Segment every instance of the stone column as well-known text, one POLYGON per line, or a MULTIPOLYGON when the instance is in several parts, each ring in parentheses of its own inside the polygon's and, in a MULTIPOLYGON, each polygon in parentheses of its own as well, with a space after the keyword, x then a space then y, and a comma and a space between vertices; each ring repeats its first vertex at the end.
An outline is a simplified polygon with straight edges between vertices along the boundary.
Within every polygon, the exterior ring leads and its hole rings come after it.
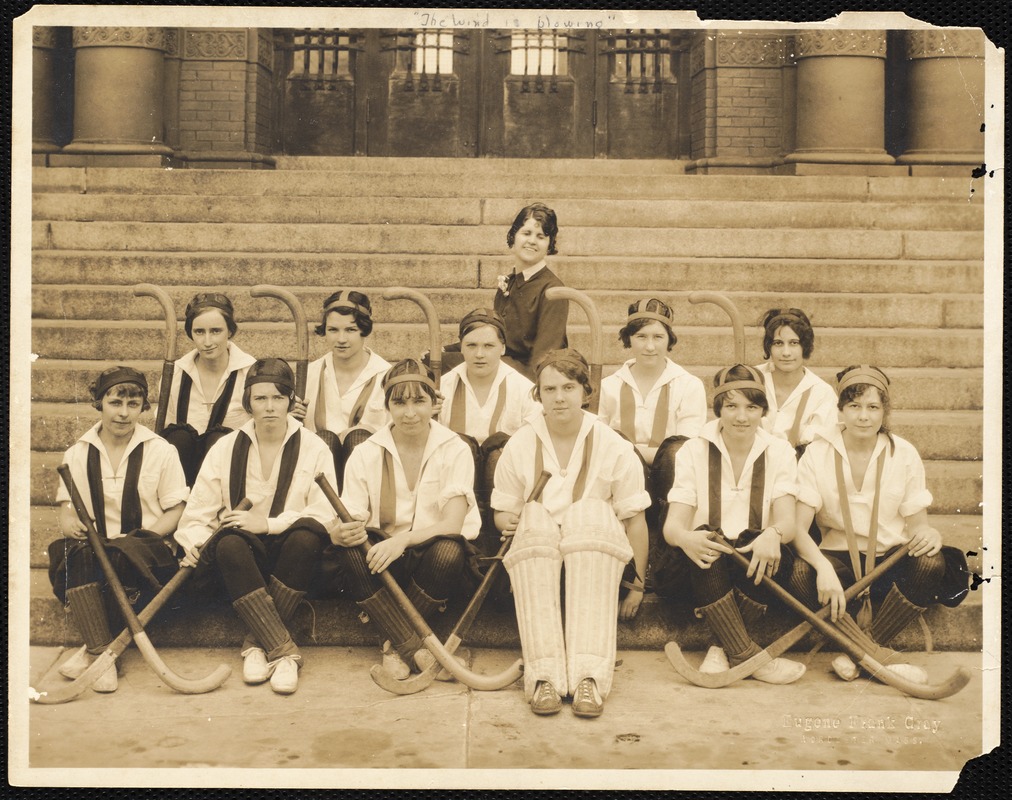
POLYGON ((169 163, 172 151, 163 141, 163 109, 165 29, 150 27, 74 27, 73 42, 76 54, 75 79, 74 138, 59 157, 61 166, 76 165, 160 166, 169 163))
POLYGON ((32 148, 33 158, 38 155, 40 164, 45 165, 47 154, 58 152, 60 148, 54 138, 57 109, 57 86, 56 51, 59 46, 59 28, 35 26, 32 29, 33 41, 32 94, 32 148))
POLYGON ((905 174, 907 169, 894 167, 894 159, 885 151, 885 78, 886 32, 871 30, 819 30, 801 32, 795 35, 797 124, 795 150, 784 159, 796 174, 836 173, 870 175, 905 174))
POLYGON ((968 170, 957 165, 978 166, 984 161, 984 139, 981 127, 984 120, 984 34, 978 30, 956 30, 932 29, 906 31, 904 35, 904 56, 907 62, 907 139, 905 151, 897 158, 898 162, 911 165, 912 174, 943 174, 966 175, 968 170))

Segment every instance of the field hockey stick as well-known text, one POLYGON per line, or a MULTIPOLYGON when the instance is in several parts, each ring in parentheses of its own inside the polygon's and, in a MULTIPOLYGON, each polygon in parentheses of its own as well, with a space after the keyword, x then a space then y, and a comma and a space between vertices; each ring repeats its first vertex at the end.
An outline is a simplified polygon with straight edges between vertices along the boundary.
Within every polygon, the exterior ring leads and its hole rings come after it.
POLYGON ((583 309, 588 321, 590 333, 590 365, 591 371, 590 378, 594 391, 590 399, 588 410, 596 416, 599 408, 603 361, 603 329, 601 319, 593 300, 584 292, 568 287, 550 287, 545 292, 545 298, 552 300, 571 300, 579 305, 583 309))
POLYGON ((155 298, 162 306, 166 328, 165 345, 165 350, 154 429, 155 433, 160 435, 164 427, 170 393, 176 355, 177 324, 173 302, 167 292, 161 287, 148 283, 142 283, 134 286, 133 292, 135 297, 146 296, 155 298))
POLYGON ((438 388, 440 380, 442 352, 440 323, 438 313, 430 298, 424 294, 416 290, 404 287, 392 287, 385 290, 382 294, 383 300, 393 300, 404 299, 412 301, 420 307, 425 317, 429 335, 429 365, 434 375, 434 383, 438 388))
POLYGON ((306 392, 308 373, 309 337, 306 316, 302 305, 296 296, 288 290, 277 286, 269 285, 257 285, 250 288, 250 295, 255 298, 266 297, 272 297, 281 301, 287 305, 294 319, 296 331, 297 352, 296 371, 296 382, 295 391, 297 396, 301 401, 306 402, 306 392))
POLYGON ((694 291, 689 294, 688 299, 691 304, 712 303, 724 310, 730 319, 734 338, 735 363, 745 364, 745 339, 744 328, 739 311, 732 301, 724 294, 711 291, 694 291))

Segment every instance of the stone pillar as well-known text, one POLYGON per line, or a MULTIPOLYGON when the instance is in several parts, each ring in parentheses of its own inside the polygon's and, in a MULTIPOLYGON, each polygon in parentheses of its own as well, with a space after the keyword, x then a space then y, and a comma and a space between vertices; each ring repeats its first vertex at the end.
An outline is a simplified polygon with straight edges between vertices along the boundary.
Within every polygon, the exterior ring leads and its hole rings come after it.
POLYGON ((56 62, 60 28, 35 26, 32 29, 33 39, 32 96, 32 146, 33 160, 42 165, 46 164, 46 156, 61 150, 54 137, 58 97, 57 86, 58 82, 56 62))
POLYGON ((150 27, 74 27, 73 42, 76 54, 75 73, 74 138, 58 157, 60 166, 114 165, 125 166, 163 166, 171 161, 172 151, 163 141, 163 98, 165 29, 150 27))
POLYGON ((176 28, 165 28, 164 80, 163 85, 163 119, 164 143, 175 150, 180 147, 179 126, 179 88, 181 68, 181 56, 179 42, 181 30, 176 28))
POLYGON ((200 168, 272 168, 275 162, 272 154, 271 108, 274 47, 270 29, 181 28, 180 47, 182 58, 178 84, 178 114, 179 158, 189 166, 200 168))
POLYGON ((795 33, 797 123, 795 150, 784 159, 795 174, 816 174, 835 173, 869 175, 906 174, 906 168, 896 168, 894 160, 885 150, 885 78, 886 32, 870 30, 817 30, 795 33))
POLYGON ((741 31, 698 32, 689 54, 691 85, 690 117, 692 133, 692 164, 687 166, 687 173, 767 174, 779 164, 783 153, 784 98, 783 75, 787 37, 780 33, 741 31))
POLYGON ((911 173, 925 175, 967 175, 967 169, 956 165, 978 166, 984 161, 984 138, 981 128, 984 118, 984 34, 978 30, 931 30, 908 30, 904 34, 904 54, 907 64, 907 135, 906 148, 896 161, 911 165, 911 173))

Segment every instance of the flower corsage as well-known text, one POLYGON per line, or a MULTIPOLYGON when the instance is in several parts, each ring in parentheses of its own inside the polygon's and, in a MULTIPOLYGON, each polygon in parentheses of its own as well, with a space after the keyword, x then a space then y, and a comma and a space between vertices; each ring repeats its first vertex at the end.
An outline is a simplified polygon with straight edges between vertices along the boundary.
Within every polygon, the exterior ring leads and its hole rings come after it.
POLYGON ((508 297, 510 288, 512 283, 513 275, 501 274, 497 276, 497 287, 504 297, 508 297))

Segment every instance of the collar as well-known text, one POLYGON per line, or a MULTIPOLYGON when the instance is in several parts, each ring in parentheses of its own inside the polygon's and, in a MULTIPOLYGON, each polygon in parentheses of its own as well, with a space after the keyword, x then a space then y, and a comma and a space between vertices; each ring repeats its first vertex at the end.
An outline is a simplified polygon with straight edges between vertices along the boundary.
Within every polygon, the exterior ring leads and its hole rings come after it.
MULTIPOLYGON (((684 376, 689 374, 684 368, 667 358, 664 369, 652 388, 651 392, 660 388, 664 385, 684 376)), ((631 372, 631 366, 635 364, 635 359, 629 359, 614 373, 623 381, 631 386, 634 390, 638 391, 637 383, 631 372)))
MULTIPOLYGON (((467 364, 462 362, 447 373, 444 377, 455 376, 460 381, 464 383, 467 388, 473 392, 473 387, 467 375, 467 364)), ((508 376, 509 372, 516 371, 504 362, 500 360, 496 374, 491 385, 491 391, 497 390, 499 386, 508 376)))
MULTIPOLYGON (((709 442, 716 444, 723 457, 730 461, 730 456, 725 444, 719 432, 720 420, 714 419, 707 422, 700 431, 699 437, 709 442)), ((746 460, 749 464, 753 461, 764 451, 769 447, 774 437, 760 426, 756 431, 756 436, 751 450, 746 460)))
MULTIPOLYGON (((773 380, 774 369, 771 361, 767 361, 755 367, 763 376, 765 385, 767 389, 767 399, 771 407, 771 411, 777 408, 775 386, 773 380)), ((806 390, 817 384, 821 379, 806 366, 802 366, 803 374, 799 383, 791 392, 785 401, 785 405, 806 390)))
MULTIPOLYGON (((142 424, 138 423, 123 455, 129 454, 136 447, 143 442, 152 439, 161 438, 151 430, 142 424)), ((99 421, 88 430, 80 437, 79 442, 90 444, 96 446, 102 453, 106 453, 106 448, 100 437, 99 432, 102 423, 99 421)))
MULTIPOLYGON (((422 456, 422 463, 423 467, 433 453, 450 440, 459 440, 458 434, 439 423, 435 419, 431 419, 429 425, 429 435, 422 456)), ((391 452, 396 460, 400 461, 398 451, 392 435, 393 422, 389 422, 374 433, 363 445, 371 443, 391 452)))
POLYGON ((547 260, 543 260, 538 264, 521 271, 525 282, 529 281, 540 272, 547 267, 547 260))
MULTIPOLYGON (((349 388, 349 391, 362 385, 375 375, 384 373, 390 369, 391 365, 384 359, 369 348, 364 348, 368 355, 367 361, 349 388)), ((334 371, 333 352, 328 352, 321 359, 326 367, 332 372, 334 371)))
MULTIPOLYGON (((301 423, 289 414, 286 418, 287 424, 286 431, 282 442, 282 446, 296 433, 303 427, 301 423)), ((251 418, 244 423, 240 429, 248 435, 252 442, 254 448, 258 448, 258 444, 255 429, 255 421, 251 418)))
MULTIPOLYGON (((849 464, 849 455, 843 437, 844 423, 840 422, 832 426, 816 430, 812 441, 821 439, 827 442, 832 448, 841 453, 845 461, 849 464)), ((876 459, 883 448, 888 447, 888 437, 880 432, 877 436, 871 459, 876 459)))
MULTIPOLYGON (((550 450, 554 458, 556 457, 553 443, 545 421, 544 415, 540 415, 533 419, 529 423, 532 427, 537 437, 542 440, 544 447, 550 450)), ((589 434, 594 425, 598 421, 598 417, 590 413, 584 409, 580 429, 577 435, 576 444, 582 442, 589 434)))
MULTIPOLYGON (((228 341, 228 348, 229 357, 225 373, 222 378, 223 382, 227 377, 228 373, 251 366, 256 362, 255 358, 241 350, 234 342, 228 341)), ((188 373, 193 377, 197 377, 196 364, 197 350, 193 349, 187 353, 175 363, 178 368, 188 373)))

